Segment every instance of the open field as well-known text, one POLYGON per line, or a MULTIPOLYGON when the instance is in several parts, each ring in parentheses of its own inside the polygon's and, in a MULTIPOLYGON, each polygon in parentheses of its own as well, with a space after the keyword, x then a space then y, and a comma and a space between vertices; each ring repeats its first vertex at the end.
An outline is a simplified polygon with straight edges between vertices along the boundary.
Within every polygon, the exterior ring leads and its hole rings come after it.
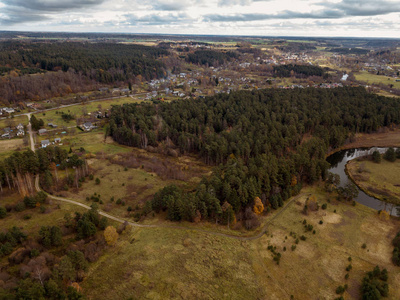
MULTIPOLYGON (((162 158, 155 154, 149 154, 145 152, 137 150, 138 151, 124 154, 106 155, 104 160, 101 153, 97 159, 93 158, 89 159, 88 163, 95 177, 100 179, 100 184, 96 184, 95 180, 86 180, 78 190, 74 188, 67 191, 61 191, 57 193, 58 195, 87 204, 94 202, 90 198, 96 194, 101 196, 100 208, 115 215, 128 218, 133 217, 137 206, 142 207, 147 200, 151 199, 154 194, 160 189, 169 184, 190 185, 194 185, 200 181, 200 177, 210 170, 195 160, 187 157, 173 158, 162 158), (131 212, 126 211, 128 207, 132 208, 131 212)), ((65 176, 64 172, 60 172, 60 177, 65 176)))
POLYGON ((72 115, 76 117, 82 117, 84 113, 91 113, 95 111, 101 110, 108 109, 113 105, 121 105, 125 103, 137 103, 143 101, 136 98, 128 97, 123 98, 92 102, 71 106, 66 108, 62 108, 35 114, 36 118, 43 119, 46 128, 52 128, 47 126, 48 123, 53 123, 61 127, 66 126, 64 127, 77 126, 75 119, 68 122, 63 120, 61 113, 67 113, 72 115))
POLYGON ((1 119, 0 122, 0 133, 2 129, 6 127, 14 127, 18 125, 20 123, 23 125, 27 125, 28 123, 28 118, 25 116, 18 116, 13 118, 1 119))
POLYGON ((145 299, 290 299, 291 294, 296 299, 335 299, 335 290, 340 285, 348 284, 349 288, 344 295, 345 299, 358 299, 360 283, 365 273, 377 265, 389 271, 389 299, 400 299, 400 272, 391 263, 391 240, 399 229, 400 224, 399 219, 381 220, 375 211, 362 205, 352 206, 347 203, 336 202, 333 195, 327 195, 318 188, 312 187, 302 191, 316 196, 319 204, 328 203, 328 209, 311 212, 306 216, 302 212, 307 194, 289 205, 287 209, 272 222, 267 233, 257 240, 249 241, 188 230, 165 228, 147 228, 135 229, 128 235, 122 235, 117 245, 91 266, 88 276, 81 286, 89 299, 105 298, 110 299, 145 299), (282 254, 279 266, 273 259, 271 251, 266 248, 270 245, 276 247, 276 251, 282 254), (317 234, 305 233, 303 219, 314 226, 317 234), (352 268, 349 279, 345 280, 346 268, 349 264, 348 257, 352 258, 352 268), (298 236, 305 235, 306 241, 300 240, 297 246, 291 232, 298 236), (291 245, 296 245, 296 249, 292 252, 291 245), (361 247, 362 243, 367 245, 366 250, 361 247))
POLYGON ((356 80, 362 81, 371 84, 375 83, 376 84, 381 83, 386 85, 393 84, 394 89, 395 88, 400 89, 400 82, 396 82, 394 78, 381 75, 378 75, 372 74, 368 72, 358 72, 360 73, 355 73, 356 80))
POLYGON ((29 147, 25 146, 22 138, 16 138, 14 139, 10 139, 0 140, 0 159, 10 156, 14 151, 23 150, 25 150, 29 147))
POLYGON ((379 164, 367 159, 357 159, 349 162, 346 167, 352 178, 356 182, 358 186, 369 194, 379 199, 389 201, 400 205, 400 183, 398 179, 400 178, 400 160, 396 160, 395 162, 389 162, 383 159, 379 164))

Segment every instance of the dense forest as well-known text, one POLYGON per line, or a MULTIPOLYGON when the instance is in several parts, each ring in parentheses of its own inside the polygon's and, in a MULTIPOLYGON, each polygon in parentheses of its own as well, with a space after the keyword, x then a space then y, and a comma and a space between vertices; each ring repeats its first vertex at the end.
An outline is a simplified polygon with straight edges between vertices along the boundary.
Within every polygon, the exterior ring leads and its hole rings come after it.
POLYGON ((309 76, 322 76, 326 74, 324 70, 320 67, 318 66, 306 65, 299 65, 287 64, 289 65, 284 65, 274 66, 273 70, 276 77, 290 77, 296 75, 298 76, 301 75, 308 77, 309 76))
POLYGON ((329 149, 336 148, 344 144, 355 132, 374 132, 380 127, 400 123, 400 104, 398 100, 370 94, 363 88, 313 89, 309 88, 291 90, 273 89, 235 92, 198 99, 183 100, 170 103, 148 104, 126 104, 120 107, 114 106, 111 113, 109 133, 117 142, 126 145, 144 148, 174 148, 181 153, 193 153, 198 155, 208 164, 218 166, 211 177, 202 181, 194 193, 186 193, 178 187, 169 187, 161 191, 154 197, 152 208, 157 211, 168 209, 168 217, 173 220, 187 219, 192 221, 199 218, 225 220, 234 213, 245 219, 253 219, 251 212, 246 213, 246 209, 253 206, 255 197, 261 198, 264 206, 275 208, 282 205, 283 201, 300 190, 302 181, 310 183, 325 177, 328 164, 325 160, 325 156, 329 149))
POLYGON ((5 75, 0 83, 0 93, 5 100, 11 103, 23 100, 38 100, 50 96, 45 94, 48 89, 52 96, 67 94, 74 91, 81 91, 83 87, 88 86, 93 89, 96 83, 104 84, 140 80, 147 80, 165 76, 165 67, 158 57, 169 54, 165 49, 135 45, 103 43, 74 43, 70 42, 58 43, 37 43, 3 42, 0 46, 0 72, 5 75), (48 71, 52 73, 34 76, 26 75, 43 73, 48 71))
POLYGON ((193 53, 189 53, 186 60, 191 63, 196 64, 206 65, 213 66, 219 66, 221 65, 227 61, 229 61, 233 58, 237 58, 238 54, 234 52, 225 52, 227 53, 217 51, 209 50, 198 50, 193 53))

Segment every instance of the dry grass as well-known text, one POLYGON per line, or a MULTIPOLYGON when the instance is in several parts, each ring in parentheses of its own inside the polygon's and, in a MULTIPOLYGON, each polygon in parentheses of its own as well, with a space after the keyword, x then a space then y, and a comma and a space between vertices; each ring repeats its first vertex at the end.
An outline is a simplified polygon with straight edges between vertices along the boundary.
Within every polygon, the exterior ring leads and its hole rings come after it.
POLYGON ((23 139, 19 138, 15 139, 0 140, 0 159, 3 159, 9 156, 14 152, 17 151, 25 150, 29 147, 25 146, 24 147, 23 139))
POLYGON ((350 173, 352 177, 361 188, 371 194, 375 197, 382 200, 385 198, 396 203, 400 204, 400 183, 398 179, 400 178, 400 160, 393 162, 389 162, 383 159, 381 163, 378 164, 368 160, 353 160, 347 164, 347 169, 350 173), (359 174, 361 164, 363 164, 363 172, 359 174))
POLYGON ((335 150, 336 151, 345 149, 349 149, 365 147, 367 148, 372 147, 400 147, 400 129, 395 128, 391 130, 388 129, 382 130, 383 132, 367 134, 365 133, 361 133, 356 135, 356 140, 353 142, 345 145, 340 148, 335 150))
POLYGON ((117 246, 109 251, 97 262, 92 265, 87 278, 82 285, 88 298, 126 299, 130 297, 138 299, 290 299, 291 294, 296 299, 332 299, 336 297, 335 290, 340 285, 348 284, 349 288, 345 295, 345 299, 359 299, 359 289, 362 277, 376 265, 388 269, 389 273, 390 299, 400 299, 400 278, 398 269, 391 264, 391 240, 400 225, 399 220, 392 219, 388 221, 380 220, 375 211, 362 205, 352 206, 346 203, 336 203, 331 195, 327 195, 318 188, 307 188, 303 191, 316 195, 319 205, 330 200, 327 210, 319 210, 306 216, 302 212, 306 196, 293 203, 277 218, 273 221, 266 234, 254 241, 244 241, 191 230, 160 228, 137 229, 129 234, 122 235, 117 246), (280 265, 273 261, 271 252, 267 249, 268 245, 276 246, 276 250, 282 254, 280 265), (290 236, 290 232, 307 236, 307 241, 300 241, 294 252, 290 249, 296 239, 290 236), (352 257, 352 268, 348 281, 344 278, 349 255, 352 257), (316 234, 304 231, 303 219, 314 226, 316 234), (367 245, 366 249, 360 248, 363 243, 367 245))
MULTIPOLYGON (((155 173, 141 168, 129 168, 125 169, 122 165, 113 164, 107 160, 99 159, 91 159, 89 162, 90 168, 93 170, 94 178, 100 178, 100 184, 96 185, 95 180, 87 180, 79 190, 75 189, 71 189, 67 192, 56 193, 67 198, 75 200, 84 203, 88 203, 86 198, 99 193, 104 204, 100 204, 100 208, 105 210, 111 213, 122 217, 129 218, 134 214, 136 205, 142 207, 147 200, 150 200, 157 191, 167 185, 175 183, 180 185, 187 184, 183 181, 171 179, 164 179, 155 173), (117 205, 116 201, 120 199, 125 202, 125 205, 117 205), (130 213, 126 212, 129 205, 134 210, 130 213), (114 196, 114 202, 109 201, 114 196)), ((190 183, 196 182, 201 179, 195 178, 192 173, 190 183)))

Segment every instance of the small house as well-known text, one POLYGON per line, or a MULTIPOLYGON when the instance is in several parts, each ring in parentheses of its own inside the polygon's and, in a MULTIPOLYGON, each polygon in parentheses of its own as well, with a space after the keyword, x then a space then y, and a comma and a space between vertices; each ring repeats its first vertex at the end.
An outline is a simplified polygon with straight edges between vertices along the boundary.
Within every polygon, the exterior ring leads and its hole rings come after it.
POLYGON ((24 128, 24 126, 20 123, 15 127, 19 130, 23 130, 24 128))
POLYGON ((44 140, 42 141, 41 142, 41 147, 44 148, 45 148, 51 144, 49 140, 44 140))
POLYGON ((48 123, 48 126, 53 128, 57 128, 57 125, 52 123, 48 123))
POLYGON ((13 113, 16 111, 12 108, 5 108, 2 110, 9 114, 13 113))
POLYGON ((4 138, 9 138, 10 137, 10 133, 7 132, 7 133, 2 134, 1 137, 4 138))
POLYGON ((95 128, 91 122, 87 122, 82 125, 82 129, 85 131, 89 131, 93 129, 94 128, 95 128))
POLYGON ((38 135, 43 135, 47 133, 47 130, 45 129, 39 129, 38 133, 40 134, 38 135))
POLYGON ((54 142, 56 143, 60 143, 61 142, 61 138, 55 138, 54 142))
POLYGON ((19 129, 17 133, 17 136, 24 136, 25 134, 24 130, 23 129, 21 130, 19 129))

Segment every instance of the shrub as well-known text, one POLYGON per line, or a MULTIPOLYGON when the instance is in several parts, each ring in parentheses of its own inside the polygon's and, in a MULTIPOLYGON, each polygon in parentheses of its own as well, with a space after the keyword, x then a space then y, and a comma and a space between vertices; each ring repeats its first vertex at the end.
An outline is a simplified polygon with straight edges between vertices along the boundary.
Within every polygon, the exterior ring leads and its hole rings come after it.
POLYGON ((324 205, 323 203, 321 207, 324 211, 327 207, 327 203, 324 203, 324 205))
POLYGON ((7 213, 6 209, 4 207, 0 206, 0 219, 2 219, 6 217, 7 213))
POLYGON ((95 180, 95 184, 98 185, 100 184, 100 179, 97 177, 95 180))
POLYGON ((323 221, 321 220, 320 219, 319 224, 323 224, 323 221))
POLYGON ((296 245, 292 245, 291 248, 292 252, 293 251, 296 249, 296 245))
POLYGON ((396 159, 396 154, 393 148, 389 148, 385 153, 384 157, 387 161, 394 162, 396 159))
POLYGON ((372 158, 375 163, 380 163, 382 159, 381 157, 381 153, 380 155, 379 151, 374 151, 372 155, 372 158))
POLYGON ((339 286, 338 288, 337 286, 336 293, 337 294, 343 294, 345 291, 345 287, 343 286, 339 286))
POLYGON ((364 242, 361 247, 362 249, 366 249, 367 246, 364 242))

